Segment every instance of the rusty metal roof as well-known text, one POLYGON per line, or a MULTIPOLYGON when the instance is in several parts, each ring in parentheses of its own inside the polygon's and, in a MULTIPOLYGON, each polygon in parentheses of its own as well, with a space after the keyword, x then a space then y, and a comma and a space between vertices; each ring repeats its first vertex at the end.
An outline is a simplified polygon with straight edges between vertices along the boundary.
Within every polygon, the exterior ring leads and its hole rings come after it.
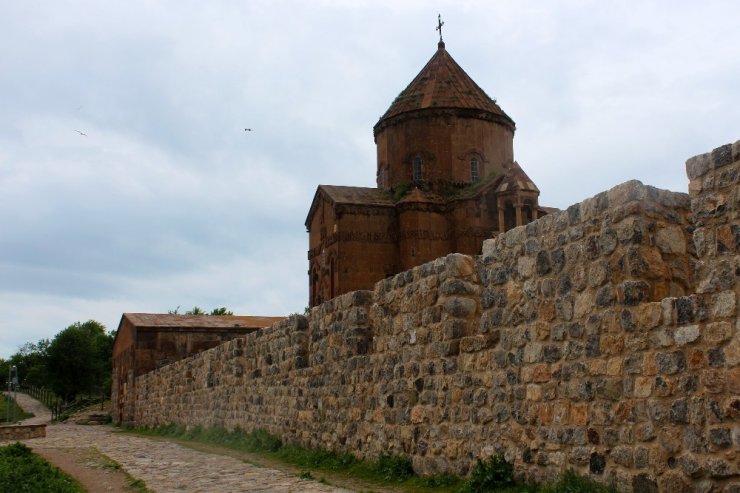
POLYGON ((319 197, 324 196, 335 205, 360 205, 374 207, 393 207, 394 203, 390 198, 388 192, 377 188, 325 185, 318 185, 307 216, 305 222, 305 226, 309 229, 311 219, 319 204, 319 197))
POLYGON ((431 108, 448 108, 478 110, 497 115, 507 120, 513 128, 514 122, 468 75, 455 61, 445 49, 444 43, 439 43, 437 51, 415 78, 399 95, 380 119, 379 123, 400 114, 417 110, 431 108))
POLYGON ((244 328, 263 328, 268 327, 275 323, 285 319, 286 317, 252 316, 221 316, 199 315, 161 314, 137 313, 124 313, 123 318, 128 319, 135 327, 166 328, 190 328, 213 329, 244 328))
POLYGON ((391 206, 395 203, 389 197, 388 193, 383 190, 376 188, 345 186, 323 185, 319 185, 319 189, 325 192, 332 201, 337 204, 355 204, 385 206, 391 206))

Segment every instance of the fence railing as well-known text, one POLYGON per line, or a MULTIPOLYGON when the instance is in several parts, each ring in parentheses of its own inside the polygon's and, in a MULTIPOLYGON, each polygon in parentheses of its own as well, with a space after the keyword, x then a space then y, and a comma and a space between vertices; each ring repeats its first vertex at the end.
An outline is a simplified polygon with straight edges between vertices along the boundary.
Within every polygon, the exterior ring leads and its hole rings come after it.
POLYGON ((50 409, 52 416, 52 421, 58 420, 64 406, 64 401, 51 391, 49 389, 26 385, 21 385, 20 390, 41 402, 50 409))
POLYGON ((50 409, 52 416, 52 421, 57 421, 63 418, 64 419, 78 411, 94 404, 100 403, 100 410, 104 409, 105 394, 101 393, 100 396, 89 395, 86 397, 77 399, 71 402, 66 402, 48 389, 25 385, 21 385, 20 390, 41 402, 50 409))

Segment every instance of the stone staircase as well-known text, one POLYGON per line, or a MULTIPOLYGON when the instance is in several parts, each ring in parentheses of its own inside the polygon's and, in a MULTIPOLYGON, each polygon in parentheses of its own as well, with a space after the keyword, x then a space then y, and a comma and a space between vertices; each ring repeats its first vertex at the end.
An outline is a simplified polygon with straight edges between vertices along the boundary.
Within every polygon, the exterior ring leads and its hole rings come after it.
POLYGON ((94 412, 87 412, 80 415, 74 417, 73 420, 74 423, 80 425, 101 425, 109 423, 111 421, 109 412, 101 411, 94 412))

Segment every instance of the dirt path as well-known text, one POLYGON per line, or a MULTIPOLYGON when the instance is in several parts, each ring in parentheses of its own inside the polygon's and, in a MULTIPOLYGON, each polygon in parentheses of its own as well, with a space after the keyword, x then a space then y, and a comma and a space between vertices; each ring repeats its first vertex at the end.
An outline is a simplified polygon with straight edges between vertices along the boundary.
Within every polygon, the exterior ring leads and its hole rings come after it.
POLYGON ((79 448, 46 448, 33 446, 33 451, 46 459, 46 460, 76 479, 90 493, 131 493, 138 490, 132 487, 133 479, 122 470, 119 465, 102 454, 95 447, 79 448))
MULTIPOLYGON (((130 493, 136 490, 130 487, 133 480, 119 465, 93 447, 80 442, 78 447, 57 448, 51 447, 32 446, 33 450, 51 463, 76 479, 89 493, 130 493)), ((40 402, 24 393, 18 393, 15 400, 23 410, 34 414, 33 417, 23 420, 22 424, 47 424, 48 431, 51 419, 51 411, 40 402)))
MULTIPOLYGON (((157 493, 180 492, 244 492, 248 491, 277 492, 333 493, 350 491, 308 480, 303 480, 285 471, 258 466, 233 457, 191 449, 170 441, 160 440, 125 433, 110 426, 86 426, 64 423, 47 426, 47 437, 24 440, 33 450, 76 478, 91 492, 126 492, 131 477, 141 479, 149 489, 157 493)), ((33 410, 27 396, 19 394, 18 401, 22 407, 33 410)), ((41 409, 34 419, 41 419, 41 409)))

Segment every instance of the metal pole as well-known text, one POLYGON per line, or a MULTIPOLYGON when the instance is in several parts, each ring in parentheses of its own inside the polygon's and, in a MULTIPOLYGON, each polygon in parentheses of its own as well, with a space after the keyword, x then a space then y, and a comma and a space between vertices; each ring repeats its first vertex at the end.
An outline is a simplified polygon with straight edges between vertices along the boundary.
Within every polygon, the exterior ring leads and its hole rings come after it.
POLYGON ((12 413, 13 417, 12 422, 15 422, 16 414, 16 407, 15 403, 17 402, 17 387, 18 381, 17 368, 15 365, 11 367, 13 375, 11 384, 14 392, 13 397, 13 401, 14 405, 12 407, 12 413))
POLYGON ((15 375, 13 378, 13 420, 15 423, 15 408, 17 407, 18 399, 18 368, 14 366, 13 368, 13 372, 15 375))
POLYGON ((10 366, 9 365, 8 384, 8 391, 6 397, 6 419, 9 423, 10 419, 10 403, 11 377, 12 371, 10 366))

